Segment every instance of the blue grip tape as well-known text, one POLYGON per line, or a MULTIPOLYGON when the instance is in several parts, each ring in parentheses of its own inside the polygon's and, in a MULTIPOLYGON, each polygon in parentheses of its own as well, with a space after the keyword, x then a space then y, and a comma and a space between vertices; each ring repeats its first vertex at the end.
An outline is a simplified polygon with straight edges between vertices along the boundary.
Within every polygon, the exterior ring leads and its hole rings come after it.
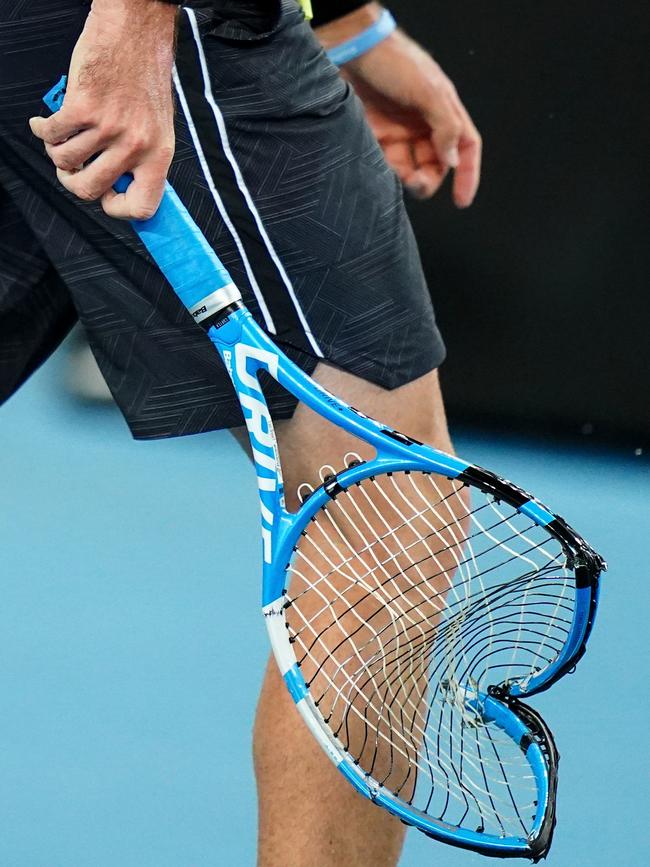
MULTIPOLYGON (((155 215, 146 221, 132 221, 132 226, 184 305, 190 310, 218 289, 232 284, 232 278, 191 217, 171 185, 167 181, 160 206, 155 215)), ((132 178, 122 176, 118 182, 126 190, 132 178)))
MULTIPOLYGON (((216 291, 234 282, 225 267, 209 244, 172 187, 167 181, 159 209, 153 217, 144 221, 131 221, 131 225, 184 305, 191 310, 216 291)), ((52 112, 58 111, 63 104, 68 76, 63 76, 57 84, 43 97, 43 101, 52 112)), ((119 193, 125 193, 133 179, 132 175, 125 174, 114 183, 114 189, 119 193)))
POLYGON ((130 174, 125 174, 118 178, 117 180, 113 185, 114 190, 118 193, 125 193, 133 179, 133 176, 130 174))

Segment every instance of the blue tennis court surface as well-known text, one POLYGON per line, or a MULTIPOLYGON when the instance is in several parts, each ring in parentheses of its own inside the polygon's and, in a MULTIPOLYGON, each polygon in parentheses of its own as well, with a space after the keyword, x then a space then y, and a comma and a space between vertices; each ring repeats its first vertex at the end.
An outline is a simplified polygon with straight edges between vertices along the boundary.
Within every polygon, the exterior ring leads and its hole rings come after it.
MULTIPOLYGON (((0 863, 4 867, 253 867, 255 860, 255 799, 250 748, 252 717, 268 645, 258 606, 260 549, 255 483, 244 456, 226 433, 175 441, 134 443, 117 412, 78 409, 61 391, 61 358, 54 358, 0 413, 0 567, 2 579, 0 622, 0 863)), ((566 515, 609 561, 599 622, 580 670, 536 701, 556 735, 561 756, 558 828, 548 867, 633 867, 647 864, 647 806, 649 802, 647 641, 650 580, 644 554, 650 535, 650 476, 647 459, 629 452, 585 449, 464 430, 455 436, 458 452, 514 479, 566 515)), ((483 857, 445 847, 411 832, 401 867, 486 865, 483 857)))

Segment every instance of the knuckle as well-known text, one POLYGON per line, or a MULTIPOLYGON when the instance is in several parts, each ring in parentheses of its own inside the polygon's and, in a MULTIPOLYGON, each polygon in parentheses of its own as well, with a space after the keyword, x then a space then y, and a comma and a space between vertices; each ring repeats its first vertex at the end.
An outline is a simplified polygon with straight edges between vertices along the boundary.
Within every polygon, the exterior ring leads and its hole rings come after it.
POLYGON ((164 145, 159 148, 158 152, 161 162, 162 162, 168 165, 170 164, 173 158, 175 152, 175 148, 173 144, 171 145, 164 145))
POLYGON ((51 147, 61 142, 63 136, 59 129, 53 126, 48 127, 44 127, 39 131, 38 136, 45 144, 46 148, 49 146, 51 147))
POLYGON ((119 133, 117 126, 113 123, 104 119, 101 122, 97 127, 100 140, 104 141, 108 141, 116 138, 119 133))
POLYGON ((467 137, 467 143, 470 148, 477 153, 481 153, 483 144, 482 139, 479 133, 473 130, 467 137))
POLYGON ((66 138, 71 134, 70 131, 81 127, 87 119, 84 113, 79 111, 72 107, 66 111, 65 106, 59 112, 48 119, 48 128, 49 138, 54 141, 58 141, 66 138))
POLYGON ((148 220, 155 215, 157 209, 153 203, 143 203, 133 207, 131 214, 132 219, 140 221, 148 220))
POLYGON ((116 138, 123 133, 123 128, 120 124, 118 119, 109 114, 105 114, 90 119, 93 121, 92 126, 96 130, 98 139, 102 141, 108 141, 116 138))
POLYGON ((77 197, 83 201, 90 202, 95 201, 99 196, 96 190, 87 182, 82 182, 77 184, 73 184, 71 190, 77 197))
POLYGON ((132 154, 142 153, 147 147, 147 142, 144 134, 137 132, 130 132, 125 138, 125 146, 127 151, 132 154))
POLYGON ((65 102, 59 113, 59 117, 64 118, 68 122, 74 122, 75 120, 86 119, 93 109, 93 102, 83 89, 75 89, 74 93, 69 93, 66 98, 65 102))
POLYGON ((451 125, 447 125, 439 131, 439 135, 438 142, 440 146, 447 147, 455 144, 460 137, 460 130, 451 125))
POLYGON ((52 158, 55 165, 59 168, 65 171, 72 171, 79 166, 79 160, 75 160, 71 154, 55 154, 52 158))

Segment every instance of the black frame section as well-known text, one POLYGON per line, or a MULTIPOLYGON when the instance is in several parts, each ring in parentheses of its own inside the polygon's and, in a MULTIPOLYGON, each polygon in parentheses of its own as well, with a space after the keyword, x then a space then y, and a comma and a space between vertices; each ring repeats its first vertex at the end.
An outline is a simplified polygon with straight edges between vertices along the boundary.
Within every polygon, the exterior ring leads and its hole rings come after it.
POLYGON ((593 582, 593 576, 607 569, 606 563, 570 525, 560 516, 554 513, 523 489, 495 474, 476 465, 471 465, 458 475, 457 479, 467 485, 476 487, 485 493, 490 494, 498 501, 503 500, 517 509, 530 502, 537 503, 554 515, 554 520, 545 526, 549 531, 562 545, 570 559, 573 568, 582 572, 578 586, 590 586, 593 582))
POLYGON ((240 301, 236 301, 232 303, 197 323, 207 332, 212 326, 219 328, 226 324, 231 314, 242 308, 245 305, 240 301))
MULTIPOLYGON (((487 690, 490 696, 506 705, 529 728, 529 734, 524 734, 519 746, 525 754, 532 741, 538 745, 545 759, 548 772, 548 804, 542 825, 537 835, 528 838, 528 851, 482 851, 468 844, 449 840, 444 842, 456 848, 469 850, 488 857, 501 859, 530 858, 533 863, 537 863, 548 855, 552 842, 557 820, 556 802, 557 798, 559 755, 552 732, 540 714, 529 706, 516 698, 509 696, 503 687, 491 687, 487 690)), ((422 831, 427 837, 440 841, 435 835, 422 831)))
MULTIPOLYGON (((545 759, 548 772, 548 785, 549 797, 547 810, 539 833, 534 837, 528 837, 530 851, 529 856, 534 864, 545 858, 550 850, 557 821, 556 808, 558 781, 558 769, 560 756, 552 732, 540 713, 518 699, 508 695, 505 687, 488 687, 488 694, 504 704, 528 727, 530 734, 524 734, 519 746, 525 754, 531 743, 535 742, 539 747, 545 759)), ((509 855, 495 857, 514 857, 509 855)))
POLYGON ((529 502, 538 503, 555 516, 544 528, 561 544, 567 558, 567 564, 574 572, 577 589, 590 588, 590 611, 584 636, 580 646, 569 660, 537 692, 544 691, 574 669, 586 651, 586 645, 592 630, 598 603, 599 577, 607 568, 605 560, 560 516, 552 512, 527 492, 510 482, 495 474, 476 465, 470 465, 467 469, 459 474, 457 479, 468 486, 474 487, 492 496, 498 501, 504 501, 517 510, 529 502))

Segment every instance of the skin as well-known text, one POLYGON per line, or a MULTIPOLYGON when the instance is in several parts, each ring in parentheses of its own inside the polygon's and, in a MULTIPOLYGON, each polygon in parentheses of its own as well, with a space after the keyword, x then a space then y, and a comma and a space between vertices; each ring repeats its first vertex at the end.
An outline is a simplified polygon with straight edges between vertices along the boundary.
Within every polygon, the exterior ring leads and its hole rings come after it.
POLYGON ((46 151, 56 167, 59 180, 64 187, 83 201, 101 200, 104 211, 112 217, 127 219, 146 219, 154 214, 161 200, 166 176, 174 153, 173 105, 171 79, 176 7, 151 0, 94 0, 84 28, 72 55, 65 103, 59 112, 47 119, 35 117, 30 120, 31 131, 44 142, 46 151), (116 194, 111 186, 124 172, 131 172, 135 178, 125 194, 116 194))
MULTIPOLYGON (((31 118, 31 130, 43 142, 63 186, 83 201, 100 200, 106 213, 120 219, 146 219, 157 210, 174 149, 171 76, 176 8, 153 0, 95 0, 72 57, 66 101, 61 111, 49 119, 31 118), (127 170, 135 176, 126 194, 115 194, 111 185, 127 170)), ((254 756, 259 798, 259 867, 395 867, 405 838, 403 825, 358 795, 333 768, 300 720, 272 661, 267 668, 255 723, 254 756)), ((451 83, 432 58, 404 34, 397 32, 341 71, 357 91, 387 159, 408 189, 419 198, 432 197, 451 170, 454 174, 452 197, 459 208, 470 205, 477 191, 480 173, 481 140, 451 83)), ((365 412, 445 451, 452 451, 436 371, 391 392, 321 363, 314 375, 325 387, 365 412)), ((289 502, 302 481, 316 478, 322 464, 337 463, 347 451, 358 448, 354 440, 299 405, 292 419, 277 426, 289 502)), ((365 28, 382 13, 379 5, 373 2, 317 31, 325 48, 339 43, 365 28)))
MULTIPOLYGON (((65 105, 51 118, 34 117, 29 121, 33 134, 43 141, 63 186, 84 201, 100 200, 107 215, 125 219, 146 219, 157 210, 174 150, 173 109, 171 78, 176 7, 156 0, 94 0, 83 32, 72 55, 65 105), (111 186, 127 170, 136 178, 125 194, 116 194, 111 186)), ((455 89, 433 58, 405 34, 396 31, 360 58, 345 65, 342 73, 351 83, 364 104, 368 119, 390 163, 408 190, 418 198, 429 198, 437 191, 450 170, 454 173, 452 195, 457 207, 468 207, 475 197, 480 178, 481 139, 455 89)), ((325 48, 331 47, 360 32, 379 17, 382 6, 371 2, 355 12, 316 30, 325 48)))
MULTIPOLYGON (((397 30, 359 58, 343 66, 342 73, 352 84, 365 107, 367 119, 382 147, 387 160, 410 192, 418 198, 427 199, 435 194, 449 172, 453 171, 452 198, 459 208, 466 208, 473 202, 480 180, 482 142, 479 134, 452 83, 432 57, 404 33, 397 30)), ((377 3, 370 3, 353 13, 318 29, 317 34, 325 47, 330 48, 350 38, 379 18, 383 8, 377 3)))
MULTIPOLYGON (((258 867, 395 867, 404 844, 405 826, 357 794, 328 760, 300 718, 277 671, 275 661, 269 661, 257 711, 254 734, 254 759, 258 790, 259 820, 258 867)), ((391 392, 345 372, 320 363, 313 377, 326 388, 362 411, 449 453, 452 449, 436 370, 391 392)), ((327 464, 339 465, 347 451, 360 451, 359 441, 321 418, 300 404, 291 420, 275 425, 283 468, 288 509, 299 506, 295 493, 302 482, 317 479, 320 467, 327 464)))

